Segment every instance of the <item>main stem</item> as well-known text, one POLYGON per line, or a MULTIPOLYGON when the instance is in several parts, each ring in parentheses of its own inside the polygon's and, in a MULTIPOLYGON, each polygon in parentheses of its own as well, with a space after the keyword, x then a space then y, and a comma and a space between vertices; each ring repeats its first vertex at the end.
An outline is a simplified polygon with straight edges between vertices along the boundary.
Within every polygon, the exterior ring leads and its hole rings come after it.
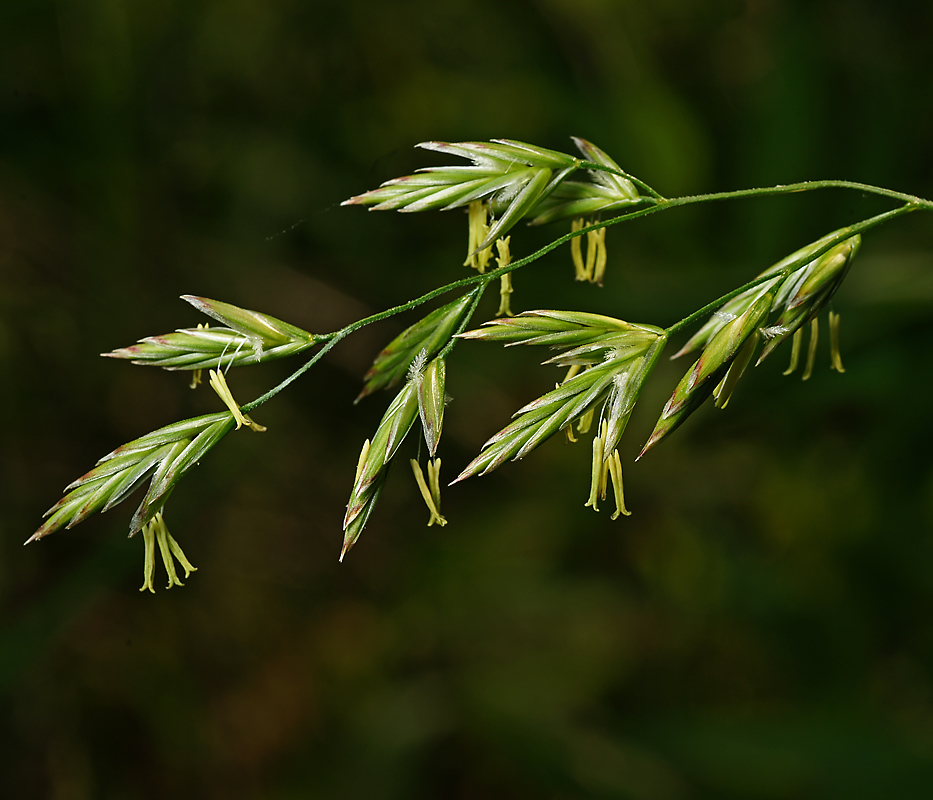
POLYGON ((717 200, 736 199, 753 196, 770 196, 829 188, 841 188, 860 191, 898 200, 911 206, 933 210, 933 202, 916 196, 862 183, 839 180, 824 180, 820 181, 809 181, 791 184, 726 192, 688 196, 666 200, 660 204, 670 207, 717 200))
MULTIPOLYGON (((412 300, 354 322, 337 331, 319 336, 318 340, 324 343, 320 350, 287 378, 258 398, 241 407, 247 413, 271 399, 307 371, 341 340, 365 326, 410 310, 443 294, 463 288, 476 287, 476 296, 460 328, 464 329, 489 283, 505 274, 524 267, 564 244, 591 231, 611 226, 677 207, 709 202, 754 197, 765 197, 830 188, 840 188, 865 192, 901 201, 904 205, 850 226, 806 257, 809 262, 845 239, 902 215, 918 209, 933 211, 933 202, 916 196, 852 181, 824 180, 665 199, 653 191, 652 205, 605 221, 601 221, 564 235, 525 257, 486 273, 459 280, 434 289, 412 300)), ((668 328, 669 335, 684 329, 742 292, 776 276, 772 273, 757 278, 718 298, 668 328)), ((616 172, 601 165, 586 162, 585 168, 616 172)), ((784 275, 798 267, 798 262, 785 267, 784 275)), ((451 350, 449 345, 444 351, 444 356, 451 350)))

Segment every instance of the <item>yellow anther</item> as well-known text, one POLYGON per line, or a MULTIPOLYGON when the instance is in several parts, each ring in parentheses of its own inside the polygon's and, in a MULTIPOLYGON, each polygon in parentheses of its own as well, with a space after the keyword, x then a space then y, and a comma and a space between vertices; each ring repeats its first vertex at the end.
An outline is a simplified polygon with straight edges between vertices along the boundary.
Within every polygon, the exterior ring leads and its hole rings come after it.
POLYGON ((792 336, 792 345, 791 358, 789 366, 782 374, 785 376, 792 374, 797 368, 802 347, 803 334, 802 329, 798 329, 792 336))
POLYGON ((243 414, 232 395, 223 373, 218 370, 209 370, 211 386, 231 412, 236 420, 237 431, 244 425, 255 431, 260 432, 267 430, 267 428, 252 421, 247 415, 243 414))
POLYGON ((589 432, 595 417, 595 408, 592 408, 580 418, 577 424, 577 431, 581 434, 585 434, 589 432))
MULTIPOLYGON (((571 253, 575 271, 575 280, 582 281, 588 280, 585 266, 582 254, 582 236, 578 236, 571 240, 571 253)), ((571 231, 574 232, 580 231, 585 226, 585 222, 581 217, 572 221, 571 231)))
POLYGON ((590 494, 585 506, 598 511, 598 500, 605 499, 609 482, 611 478, 616 509, 610 519, 615 520, 621 515, 629 516, 630 512, 625 506, 621 460, 617 448, 607 458, 605 452, 605 439, 607 431, 607 425, 604 420, 600 426, 599 434, 593 439, 593 456, 591 472, 591 483, 590 494))
POLYGON ((614 450, 608 461, 608 470, 612 480, 614 497, 616 505, 616 511, 612 514, 611 519, 615 520, 621 515, 630 516, 631 512, 625 506, 621 460, 619 455, 618 450, 614 450))
MULTIPOLYGON (((429 459, 427 467, 428 475, 428 482, 431 494, 434 500, 436 508, 439 509, 441 504, 440 493, 440 473, 441 461, 438 457, 434 459, 429 459)), ((444 522, 438 524, 447 524, 445 519, 444 522)))
MULTIPOLYGON (((202 369, 197 369, 192 371, 192 377, 189 385, 192 390, 202 383, 202 369)), ((202 323, 198 323, 197 328, 199 330, 203 330, 208 328, 210 324, 202 323)))
POLYGON ((184 570, 186 580, 196 568, 191 564, 174 538, 170 534, 162 516, 161 512, 157 512, 150 522, 143 526, 142 531, 145 549, 144 562, 144 583, 140 591, 148 590, 154 593, 153 583, 155 559, 155 547, 157 543, 168 577, 168 587, 183 585, 177 575, 173 558, 177 560, 184 570))
POLYGON ((842 364, 839 343, 839 336, 840 314, 830 310, 829 315, 830 341, 831 353, 831 367, 840 373, 845 372, 842 364))
POLYGON ((152 522, 143 526, 142 533, 144 544, 144 583, 140 591, 148 590, 153 593, 155 591, 152 583, 154 575, 154 565, 155 537, 152 522))
POLYGON ((444 527, 448 522, 439 512, 440 501, 440 486, 439 482, 440 460, 436 458, 428 461, 428 479, 427 482, 419 462, 415 459, 410 460, 415 480, 421 494, 430 512, 428 527, 437 524, 444 527))
POLYGON ((561 383, 566 383, 578 374, 581 370, 582 366, 578 364, 575 364, 570 366, 566 375, 561 383))
MULTIPOLYGON (((513 291, 512 286, 512 277, 511 273, 506 273, 500 277, 500 305, 496 316, 513 316, 510 305, 510 298, 513 291)), ((497 266, 501 268, 511 263, 511 257, 509 249, 509 245, 510 237, 505 237, 497 240, 496 245, 498 253, 497 262, 497 266)))
POLYGON ((483 274, 492 256, 492 249, 489 245, 481 251, 476 250, 488 236, 489 228, 487 224, 487 205, 481 201, 477 200, 470 203, 468 207, 468 254, 463 266, 471 266, 483 274))
POLYGON ((497 254, 497 267, 504 267, 511 263, 510 244, 510 236, 506 236, 498 239, 496 242, 497 254))
POLYGON ((598 512, 598 500, 605 498, 607 483, 607 470, 604 458, 604 446, 606 425, 604 421, 600 427, 600 431, 594 438, 592 447, 593 451, 591 471, 591 484, 589 497, 584 507, 591 507, 598 512))
POLYGON ((593 268, 591 273, 590 280, 600 286, 602 286, 607 262, 607 252, 605 242, 606 228, 600 228, 596 230, 589 232, 587 236, 588 242, 587 262, 589 263, 591 258, 590 254, 594 252, 593 259, 593 268))
MULTIPOLYGON (((586 232, 586 251, 585 260, 583 255, 582 236, 575 237, 571 242, 571 250, 575 271, 575 277, 577 281, 585 281, 602 285, 607 261, 607 253, 605 243, 606 228, 598 228, 586 232)), ((581 217, 572 222, 572 232, 580 231, 587 225, 581 217)))

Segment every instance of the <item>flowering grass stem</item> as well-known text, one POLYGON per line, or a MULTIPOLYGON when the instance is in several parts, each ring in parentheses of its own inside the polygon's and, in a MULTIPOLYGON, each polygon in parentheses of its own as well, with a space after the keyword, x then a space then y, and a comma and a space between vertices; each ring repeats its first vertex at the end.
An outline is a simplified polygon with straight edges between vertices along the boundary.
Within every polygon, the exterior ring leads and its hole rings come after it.
MULTIPOLYGON (((356 321, 335 332, 318 335, 317 339, 323 346, 305 363, 279 384, 241 408, 246 413, 270 400, 313 366, 330 350, 346 337, 369 325, 411 310, 440 296, 461 289, 475 289, 472 305, 465 314, 457 333, 465 331, 483 294, 490 283, 511 272, 522 268, 572 240, 604 228, 673 208, 701 203, 750 197, 764 197, 829 188, 851 189, 904 201, 904 205, 849 226, 846 231, 829 240, 820 249, 807 256, 809 260, 830 249, 843 239, 915 210, 933 211, 933 201, 894 191, 855 182, 830 180, 813 181, 759 188, 665 199, 642 183, 637 182, 654 196, 652 204, 610 219, 577 228, 545 245, 529 255, 487 272, 458 280, 433 289, 414 299, 356 321)), ((716 299, 667 328, 669 335, 683 330, 711 313, 724 303, 751 288, 772 279, 776 275, 765 275, 748 282, 716 299)), ((585 161, 583 168, 613 172, 633 180, 628 174, 585 161)), ((441 352, 445 358, 456 344, 457 338, 453 338, 441 352)), ((786 268, 786 275, 800 264, 794 262, 786 268)))
MULTIPOLYGON (((168 425, 116 449, 70 486, 28 542, 76 524, 97 511, 107 511, 147 479, 151 485, 130 524, 130 535, 141 530, 145 544, 143 590, 152 589, 156 544, 160 549, 171 585, 180 585, 172 559, 177 559, 187 575, 194 570, 164 526, 161 508, 179 480, 235 426, 265 430, 245 415, 279 394, 348 336, 369 325, 412 310, 445 294, 461 293, 410 326, 384 348, 365 377, 361 397, 405 381, 372 438, 364 444, 344 522, 343 555, 356 542, 376 504, 398 447, 420 416, 429 455, 427 480, 417 460, 410 465, 431 514, 429 524, 445 525, 440 509, 439 459, 434 455, 444 423, 446 358, 461 338, 545 346, 560 352, 543 363, 571 368, 558 387, 517 410, 511 423, 494 435, 453 483, 519 459, 561 430, 574 442, 573 425, 582 435, 598 417, 589 506, 604 498, 611 480, 618 516, 626 514, 618 446, 641 389, 670 337, 709 318, 674 357, 699 350, 699 357, 679 383, 639 456, 675 429, 710 396, 724 409, 740 376, 761 347, 758 363, 790 337, 792 343, 791 373, 802 354, 802 327, 810 322, 810 340, 803 380, 812 374, 817 341, 817 316, 844 279, 864 232, 915 210, 933 211, 933 200, 852 181, 826 180, 669 198, 620 168, 613 159, 589 141, 573 139, 584 159, 514 141, 422 143, 421 148, 469 159, 473 166, 428 167, 343 202, 379 210, 415 211, 469 209, 468 263, 480 271, 325 334, 312 334, 263 313, 198 296, 183 297, 223 327, 202 326, 148 338, 105 355, 163 368, 192 370, 194 387, 202 369, 210 369, 211 384, 229 410, 168 425), (833 232, 777 262, 759 275, 665 328, 628 322, 586 312, 549 309, 510 314, 511 274, 570 242, 577 278, 601 284, 606 260, 604 229, 670 209, 718 201, 777 196, 825 189, 850 190, 898 202, 897 207, 833 232), (237 404, 224 377, 227 369, 313 350, 309 358, 277 385, 242 407, 237 404), (571 220, 572 230, 522 258, 511 260, 508 233, 522 218, 534 225, 571 220), (467 333, 482 297, 492 283, 501 284, 498 317, 467 333), (498 267, 486 271, 494 243, 499 251, 498 267)), ((830 313, 832 367, 842 373, 837 315, 830 313)))

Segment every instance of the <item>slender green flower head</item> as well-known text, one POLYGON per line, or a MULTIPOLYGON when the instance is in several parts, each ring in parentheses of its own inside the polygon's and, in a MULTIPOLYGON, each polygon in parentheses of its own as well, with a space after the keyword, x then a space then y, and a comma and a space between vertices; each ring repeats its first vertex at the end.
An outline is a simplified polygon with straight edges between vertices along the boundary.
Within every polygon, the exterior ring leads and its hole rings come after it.
POLYGON ((736 385, 746 369, 760 341, 761 336, 760 329, 753 332, 745 341, 733 359, 723 378, 716 386, 713 391, 716 407, 724 409, 728 404, 736 385))
MULTIPOLYGON (((557 349, 593 347, 593 353, 604 352, 615 346, 621 347, 628 343, 635 345, 640 342, 653 342, 664 330, 655 326, 631 323, 604 315, 584 312, 553 310, 533 310, 513 316, 493 319, 484 323, 483 327, 460 334, 460 338, 497 342, 510 346, 519 344, 528 345, 542 345, 557 349)), ((601 360, 600 355, 595 355, 585 363, 601 360)))
POLYGON ((692 336, 678 352, 671 356, 672 360, 698 350, 702 350, 717 333, 729 323, 744 314, 761 295, 762 289, 769 290, 779 285, 780 279, 776 277, 774 280, 751 288, 727 302, 713 314, 709 320, 692 336))
POLYGON ((613 191, 620 200, 625 199, 634 201, 639 199, 639 193, 633 182, 626 177, 620 167, 606 152, 590 142, 579 137, 570 137, 589 164, 605 168, 604 170, 590 168, 588 172, 593 182, 613 191))
POLYGON ((318 337, 292 325, 260 312, 251 311, 203 297, 183 296, 184 299, 209 316, 223 323, 226 327, 201 326, 191 329, 181 329, 169 334, 142 339, 137 344, 102 354, 107 357, 127 359, 135 364, 157 366, 169 370, 195 370, 213 367, 242 366, 292 355, 305 351, 317 343, 318 337))
POLYGON ((821 255, 790 274, 776 292, 774 308, 780 315, 774 325, 764 331, 769 338, 757 362, 762 361, 780 344, 818 314, 826 305, 844 281, 861 241, 860 235, 856 234, 844 240, 821 255))
POLYGON ((72 527, 98 511, 106 511, 123 500, 136 488, 149 478, 149 487, 131 522, 130 537, 152 520, 179 481, 234 425, 232 414, 225 412, 190 419, 161 428, 118 448, 98 461, 96 467, 66 487, 64 497, 44 515, 47 519, 27 542, 36 541, 57 530, 72 527))
POLYGON ((536 225, 557 221, 591 216, 598 213, 616 211, 653 201, 649 198, 641 197, 634 183, 626 177, 618 164, 599 148, 584 139, 572 137, 574 142, 587 161, 606 169, 588 169, 587 174, 590 180, 586 182, 565 180, 550 193, 539 200, 530 213, 534 217, 529 224, 536 225))
POLYGON ((434 358, 425 368, 417 383, 419 413, 429 456, 434 459, 443 428, 443 420, 446 401, 445 389, 446 385, 446 363, 444 358, 434 358))
MULTIPOLYGON (((395 397, 385 413, 372 439, 369 464, 388 463, 393 457, 418 416, 418 391, 421 381, 421 376, 415 375, 395 397)), ((364 471, 364 480, 368 477, 370 470, 364 471)))
POLYGON ((374 210, 396 210, 410 212, 459 208, 478 200, 484 201, 496 218, 489 228, 485 239, 476 246, 476 250, 483 250, 504 234, 581 164, 580 158, 513 140, 493 140, 489 142, 424 142, 417 147, 468 159, 473 165, 422 168, 412 175, 389 180, 378 188, 344 201, 343 205, 369 205, 374 210))
MULTIPOLYGON (((847 253, 846 270, 857 250, 861 238, 857 235, 844 239, 838 246, 815 258, 813 254, 835 240, 839 240, 849 229, 843 228, 828 234, 783 258, 759 274, 758 278, 774 275, 774 279, 755 286, 729 301, 714 313, 709 320, 672 358, 702 349, 725 324, 743 314, 760 295, 761 290, 775 290, 774 310, 784 309, 792 293, 796 292, 814 271, 821 275, 823 280, 831 279, 834 275, 839 280, 832 288, 833 293, 845 275, 845 270, 840 274, 836 271, 840 265, 840 254, 847 253), (830 253, 835 254, 820 265, 830 253)), ((772 341, 765 349, 759 361, 797 328, 782 332, 778 324, 765 331, 765 336, 774 340, 778 335, 783 333, 777 341, 772 341)), ((822 299, 823 305, 829 298, 830 294, 822 299)), ((802 320, 798 328, 807 320, 802 320)))
POLYGON ((653 370, 665 347, 667 340, 667 335, 661 332, 644 353, 633 358, 629 367, 614 376, 610 391, 602 409, 599 431, 606 460, 617 450, 643 385, 653 370))
POLYGON ((626 365, 610 362, 580 372, 556 388, 518 410, 513 416, 513 422, 489 439, 478 456, 472 460, 456 479, 455 483, 477 474, 481 475, 495 470, 507 460, 519 460, 556 433, 582 417, 608 394, 614 375, 626 365))
POLYGON ((406 375, 415 359, 423 352, 425 359, 433 357, 451 340, 475 296, 475 291, 470 293, 433 311, 398 335, 381 351, 364 377, 365 385, 355 402, 379 389, 396 385, 406 375))
MULTIPOLYGON (((581 317, 598 315, 576 315, 571 312, 553 312, 558 320, 563 316, 576 317, 574 322, 564 321, 581 338, 584 343, 563 354, 577 368, 585 360, 585 368, 565 381, 556 388, 518 410, 513 416, 513 422, 489 439, 478 456, 467 466, 454 482, 476 475, 490 472, 509 459, 520 459, 556 433, 568 427, 611 397, 614 405, 607 413, 612 420, 614 441, 618 442, 644 380, 656 360, 655 348, 659 353, 665 339, 663 330, 614 321, 631 329, 622 332, 615 330, 605 335, 601 342, 592 341, 593 331, 581 333, 579 323, 581 317)), ((531 336, 511 343, 543 343, 533 330, 531 336)), ((549 336, 559 332, 552 330, 542 336, 549 336)), ((554 321, 553 317, 544 316, 543 320, 554 321)))
MULTIPOLYGON (((653 431, 638 457, 642 457, 649 449, 679 426, 710 396, 725 377, 734 361, 750 337, 757 336, 758 330, 770 311, 774 297, 770 292, 759 289, 759 296, 743 313, 722 325, 706 344, 699 358, 683 377, 665 406, 653 431)), ((742 354, 745 361, 749 357, 747 352, 742 354)))
POLYGON ((354 483, 344 520, 344 542, 340 558, 353 546, 365 526, 382 490, 388 467, 399 446, 406 437, 419 413, 418 392, 423 376, 419 374, 413 376, 395 397, 382 418, 372 439, 365 443, 358 462, 354 483))
MULTIPOLYGON (((358 492, 355 486, 348 509, 348 517, 352 507, 355 513, 344 523, 344 536, 339 559, 342 562, 346 554, 357 542, 379 500, 387 478, 388 468, 384 466, 381 470, 377 472, 364 492, 358 492)), ((364 465, 370 442, 366 440, 361 455, 358 470, 364 465)))
MULTIPOLYGON (((756 332, 769 313, 774 297, 770 292, 762 291, 757 299, 739 316, 725 324, 709 341, 691 370, 687 374, 685 388, 687 392, 693 392, 708 385, 711 391, 747 339, 756 332)), ((676 412, 680 406, 672 397, 671 410, 676 412)))
POLYGON ((296 327, 264 313, 245 309, 226 303, 199 296, 183 295, 182 298, 206 315, 251 338, 259 339, 265 344, 283 344, 292 338, 313 338, 312 335, 296 327))

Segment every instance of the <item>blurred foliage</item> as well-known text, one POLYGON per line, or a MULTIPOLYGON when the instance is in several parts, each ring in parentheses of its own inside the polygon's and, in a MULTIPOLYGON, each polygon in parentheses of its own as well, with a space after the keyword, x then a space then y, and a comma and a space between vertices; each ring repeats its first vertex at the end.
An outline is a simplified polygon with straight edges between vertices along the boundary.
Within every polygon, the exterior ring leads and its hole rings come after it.
MULTIPOLYGON (((449 0, 267 0, 5 0, 0 11, 0 364, 3 368, 0 545, 0 767, 6 797, 93 798, 717 798, 927 797, 933 774, 933 472, 924 378, 933 367, 933 227, 918 215, 871 234, 835 303, 843 318, 844 376, 822 369, 807 383, 781 378, 777 355, 746 377, 726 412, 705 411, 626 473, 631 518, 615 523, 586 509, 588 448, 553 442, 524 461, 445 493, 446 529, 430 528, 410 477, 396 470, 360 543, 339 566, 340 525, 359 447, 385 409, 379 395, 352 406, 370 359, 411 320, 393 321, 353 336, 295 386, 254 415, 270 432, 231 435, 174 494, 166 519, 199 571, 176 591, 140 595, 142 543, 125 541, 126 507, 24 549, 20 547, 62 488, 115 446, 182 417, 219 410, 211 392, 189 392, 184 376, 98 359, 95 354, 200 321, 178 294, 214 296, 322 332, 411 297, 460 274, 466 238, 463 215, 368 215, 337 203, 420 165, 415 142, 509 137, 567 150, 569 134, 586 137, 667 195, 821 178, 849 178, 931 197, 933 190, 929 2, 762 0, 449 0)), ((876 212, 877 200, 827 192, 680 210, 610 231, 607 287, 571 285, 570 253, 557 253, 515 276, 515 309, 559 305, 666 326, 818 235, 876 212)), ((450 359, 444 461, 451 478, 511 413, 554 379, 529 354, 466 342, 450 359)), ((669 364, 653 377, 623 443, 630 464, 682 369, 669 364)), ((242 403, 288 373, 279 362, 230 373, 242 403)), ((555 233, 555 229, 512 232, 516 258, 555 233)))

